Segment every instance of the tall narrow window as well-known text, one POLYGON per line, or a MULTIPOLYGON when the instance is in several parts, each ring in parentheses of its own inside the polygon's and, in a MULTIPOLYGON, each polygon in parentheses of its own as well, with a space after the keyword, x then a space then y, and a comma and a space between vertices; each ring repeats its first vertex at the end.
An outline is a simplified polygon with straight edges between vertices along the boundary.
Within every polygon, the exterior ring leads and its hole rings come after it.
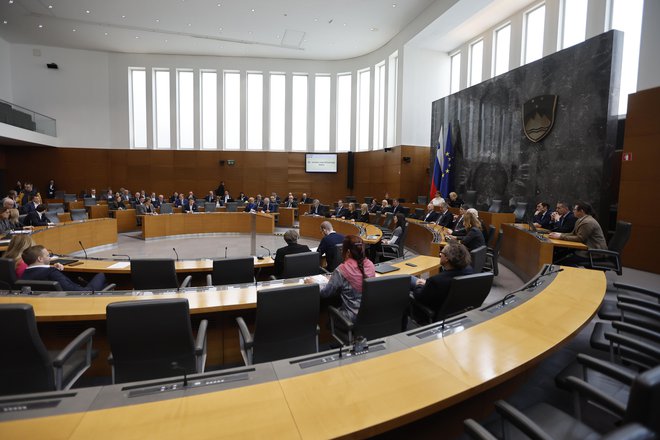
POLYGON ((201 71, 201 88, 200 92, 201 100, 201 146, 205 149, 218 149, 217 134, 217 75, 216 71, 201 71))
POLYGON ((644 0, 613 0, 612 9, 612 28, 623 31, 625 36, 624 37, 620 92, 618 114, 626 114, 627 110, 628 95, 632 93, 636 92, 639 61, 640 41, 644 0))
POLYGON ((374 98, 373 141, 373 149, 380 149, 384 148, 385 110, 385 62, 384 61, 375 66, 374 85, 374 98))
POLYGON ((505 73, 509 70, 510 58, 511 25, 509 24, 500 28, 495 31, 495 36, 494 40, 495 46, 493 68, 493 76, 496 76, 505 73))
POLYGON ((356 120, 357 130, 356 134, 357 142, 357 147, 358 151, 368 150, 369 146, 370 95, 370 85, 371 79, 370 70, 366 69, 358 72, 357 109, 357 122, 356 120))
POLYGON ((483 39, 470 45, 470 86, 480 83, 482 81, 483 69, 483 39))
POLYGON ((450 93, 457 93, 460 89, 460 81, 461 59, 461 52, 458 52, 450 57, 451 64, 450 79, 450 93))
POLYGON ((247 149, 263 149, 263 74, 259 73, 247 73, 247 149))
POLYGON ((285 150, 285 108, 286 78, 285 74, 274 73, 270 75, 270 150, 285 150))
POLYGON ((307 148, 307 105, 308 89, 307 82, 308 78, 307 75, 293 75, 292 92, 292 150, 299 151, 305 151, 307 148))
POLYGON ((561 26, 562 39, 560 49, 572 46, 585 40, 587 13, 588 0, 563 0, 562 5, 563 12, 561 26))
POLYGON ((331 78, 327 75, 317 75, 315 78, 315 110, 314 151, 328 151, 330 146, 330 110, 331 78))
POLYGON ((352 96, 351 89, 352 75, 348 73, 337 75, 337 100, 336 111, 337 135, 336 139, 337 145, 337 151, 350 151, 351 147, 351 102, 352 96))
POLYGON ((543 4, 525 14, 525 27, 524 50, 524 55, 523 64, 529 63, 540 59, 543 55, 544 26, 545 16, 545 5, 543 4))
POLYGON ((223 131, 224 135, 224 149, 240 149, 240 127, 241 119, 240 90, 240 73, 236 72, 224 72, 224 127, 223 131))
POLYGON ((153 73, 153 91, 154 146, 157 148, 171 148, 170 116, 170 74, 169 69, 155 69, 153 73))
POLYGON ((147 126, 146 97, 146 72, 144 68, 137 69, 131 68, 129 71, 130 91, 129 114, 130 139, 129 141, 131 148, 147 148, 147 126))
POLYGON ((194 148, 194 76, 193 71, 187 70, 178 70, 177 75, 178 79, 177 84, 177 119, 178 145, 179 149, 190 149, 194 148))
POLYGON ((388 112, 387 135, 387 146, 391 147, 395 146, 396 140, 396 126, 398 106, 397 96, 398 90, 398 52, 396 52, 389 57, 388 76, 388 112))

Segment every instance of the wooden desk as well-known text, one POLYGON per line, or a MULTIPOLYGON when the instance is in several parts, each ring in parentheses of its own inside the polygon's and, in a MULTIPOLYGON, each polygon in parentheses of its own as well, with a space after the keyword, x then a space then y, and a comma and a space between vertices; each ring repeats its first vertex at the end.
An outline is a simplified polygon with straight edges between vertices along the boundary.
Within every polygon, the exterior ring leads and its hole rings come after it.
POLYGON ((73 252, 81 251, 79 240, 87 248, 117 243, 117 233, 116 220, 108 218, 91 220, 61 223, 53 227, 41 228, 32 233, 32 237, 36 244, 41 244, 53 252, 60 254, 67 254, 73 252))
POLYGON ((109 218, 109 208, 107 204, 101 204, 90 206, 85 207, 88 213, 88 217, 91 219, 102 218, 109 218))
POLYGON ((144 216, 142 223, 142 237, 146 239, 167 236, 191 234, 198 234, 228 232, 251 233, 251 216, 256 216, 256 232, 270 234, 274 233, 274 216, 267 214, 253 214, 241 212, 213 212, 215 213, 189 214, 152 215, 144 216))
POLYGON ((462 418, 449 409, 458 404, 475 406, 471 409, 477 413, 502 393, 498 388, 533 366, 573 336, 593 317, 603 298, 606 288, 605 276, 602 272, 567 268, 526 302, 463 331, 359 362, 341 361, 333 367, 261 384, 197 395, 189 395, 152 402, 55 416, 4 422, 0 426, 4 440, 49 437, 56 431, 63 438, 84 439, 92 437, 99 440, 123 437, 177 439, 183 433, 215 438, 218 434, 236 437, 335 438, 342 437, 365 438, 414 421, 434 413, 445 423, 436 424, 435 438, 454 437, 460 431, 462 418), (485 391, 494 392, 482 399, 485 391))
POLYGON ((374 244, 379 242, 382 236, 382 231, 374 225, 369 224, 319 216, 301 215, 299 218, 299 224, 300 236, 308 238, 321 239, 323 238, 320 228, 321 222, 328 221, 333 225, 333 229, 337 232, 343 235, 359 235, 365 243, 374 244))
POLYGON ((420 255, 439 256, 439 252, 446 243, 444 237, 445 232, 443 227, 433 223, 426 223, 420 220, 408 219, 405 245, 420 255))
POLYGON ((504 235, 500 255, 502 258, 502 262, 524 280, 528 280, 533 276, 542 268, 544 264, 551 264, 553 260, 553 251, 555 246, 583 250, 587 249, 586 245, 578 242, 574 242, 550 239, 547 241, 542 241, 535 235, 528 231, 528 226, 520 224, 503 224, 502 228, 504 235))
POLYGON ((133 231, 137 229, 137 224, 136 209, 126 209, 124 210, 110 210, 109 212, 111 217, 115 218, 117 222, 117 233, 133 231))
POLYGON ((491 225, 495 227, 495 234, 493 238, 496 239, 499 235, 499 231, 503 224, 511 223, 515 223, 515 215, 512 213, 493 213, 485 211, 479 211, 478 213, 480 219, 487 229, 491 225))
POLYGON ((278 226, 281 227, 293 227, 294 225, 295 215, 298 209, 299 208, 291 208, 281 207, 277 209, 279 213, 278 226))
POLYGON ((75 200, 77 201, 68 202, 64 202, 66 211, 70 211, 73 209, 83 209, 84 207, 84 201, 82 200, 75 200))

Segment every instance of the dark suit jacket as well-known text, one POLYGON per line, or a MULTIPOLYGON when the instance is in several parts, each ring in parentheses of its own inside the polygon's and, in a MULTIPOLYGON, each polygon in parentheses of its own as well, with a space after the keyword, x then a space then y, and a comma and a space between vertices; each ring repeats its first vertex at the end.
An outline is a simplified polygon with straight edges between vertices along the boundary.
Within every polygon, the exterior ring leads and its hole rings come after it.
POLYGON ((272 212, 277 212, 278 205, 274 203, 269 203, 268 205, 264 204, 262 207, 263 212, 269 211, 272 212))
POLYGON ((360 213, 362 212, 360 211, 356 211, 357 215, 356 217, 356 221, 360 222, 369 223, 370 219, 369 216, 369 212, 365 213, 364 215, 360 213))
POLYGON ((321 256, 326 255, 327 266, 331 267, 335 267, 334 262, 335 254, 335 245, 343 243, 344 236, 336 232, 334 232, 322 238, 317 251, 321 256))
POLYGON ((396 207, 392 206, 389 211, 395 214, 402 212, 403 208, 401 205, 397 205, 396 207))
POLYGON ((215 197, 209 195, 204 198, 205 201, 210 203, 211 202, 215 202, 215 197))
POLYGON ((344 217, 347 219, 348 219, 350 214, 348 209, 347 207, 343 207, 337 209, 334 215, 338 218, 344 217))
POLYGON ((192 206, 187 203, 183 205, 183 212, 190 212, 190 211, 194 212, 198 212, 198 208, 195 202, 192 206))
POLYGON ((310 205, 310 210, 309 212, 310 214, 323 215, 324 213, 323 207, 320 205, 316 208, 312 205, 311 207, 310 205))
POLYGON ((473 273, 472 266, 468 266, 461 270, 454 270, 442 271, 438 274, 428 279, 423 287, 417 289, 413 292, 415 299, 433 310, 439 310, 447 298, 450 288, 452 279, 457 276, 468 275, 473 273))
POLYGON ((306 198, 301 198, 300 203, 305 204, 312 204, 314 200, 308 197, 306 198))
POLYGON ((290 208, 294 208, 298 207, 298 205, 295 201, 291 202, 287 201, 285 203, 285 207, 290 208))
POLYGON ((475 227, 474 227, 467 231, 466 235, 462 239, 462 244, 464 245, 471 251, 481 246, 485 246, 485 240, 482 231, 475 227))
POLYGON ((438 212, 439 216, 437 223, 441 226, 443 226, 447 228, 453 228, 453 214, 448 210, 443 214, 438 212))
POLYGON ((255 203, 247 203, 245 207, 244 212, 250 212, 251 210, 255 210, 256 212, 257 206, 255 203))
POLYGON ((37 211, 32 211, 27 215, 26 219, 26 223, 29 225, 36 226, 47 226, 49 221, 48 220, 45 215, 43 213, 40 219, 37 211))
POLYGON ((297 243, 288 245, 277 250, 274 261, 274 272, 276 276, 280 276, 283 270, 284 256, 294 254, 305 252, 310 252, 309 246, 298 244, 297 243))
POLYGON ((542 228, 547 229, 548 229, 549 226, 551 221, 551 216, 549 211, 546 211, 545 213, 537 215, 534 216, 533 221, 535 223, 536 223, 540 224, 542 228))
POLYGON ((427 222, 432 223, 436 222, 440 216, 440 213, 435 211, 431 211, 430 213, 425 214, 425 216, 423 219, 423 221, 427 222))
POLYGON ((65 275, 54 267, 38 267, 36 268, 30 268, 26 269, 22 277, 25 280, 44 280, 57 281, 64 291, 78 291, 89 290, 72 281, 65 275))
POLYGON ((568 233, 572 232, 575 226, 576 219, 572 212, 569 211, 565 216, 558 221, 550 223, 550 227, 552 232, 568 233))
POLYGON ((124 202, 122 201, 117 202, 116 200, 114 201, 107 202, 110 210, 126 209, 124 202))

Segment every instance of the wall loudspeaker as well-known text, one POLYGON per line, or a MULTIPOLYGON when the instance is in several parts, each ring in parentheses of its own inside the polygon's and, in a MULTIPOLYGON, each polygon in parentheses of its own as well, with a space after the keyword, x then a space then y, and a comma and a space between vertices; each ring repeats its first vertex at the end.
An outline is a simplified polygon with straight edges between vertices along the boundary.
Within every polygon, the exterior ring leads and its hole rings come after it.
POLYGON ((224 166, 225 164, 225 160, 219 160, 219 164, 220 166, 224 166))
POLYGON ((47 68, 50 69, 58 69, 58 65, 55 63, 47 63, 47 68))
POLYGON ((408 164, 412 162, 412 158, 407 156, 405 156, 401 159, 403 159, 403 162, 408 164))

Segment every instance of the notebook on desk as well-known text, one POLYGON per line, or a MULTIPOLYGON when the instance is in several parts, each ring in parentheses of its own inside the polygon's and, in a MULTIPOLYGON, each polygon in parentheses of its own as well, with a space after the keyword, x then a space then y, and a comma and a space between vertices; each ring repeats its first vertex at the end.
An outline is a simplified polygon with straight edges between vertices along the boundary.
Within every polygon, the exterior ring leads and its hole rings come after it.
POLYGON ((375 266, 375 272, 380 273, 378 274, 383 274, 391 272, 400 270, 400 268, 392 266, 388 264, 380 264, 375 266))

